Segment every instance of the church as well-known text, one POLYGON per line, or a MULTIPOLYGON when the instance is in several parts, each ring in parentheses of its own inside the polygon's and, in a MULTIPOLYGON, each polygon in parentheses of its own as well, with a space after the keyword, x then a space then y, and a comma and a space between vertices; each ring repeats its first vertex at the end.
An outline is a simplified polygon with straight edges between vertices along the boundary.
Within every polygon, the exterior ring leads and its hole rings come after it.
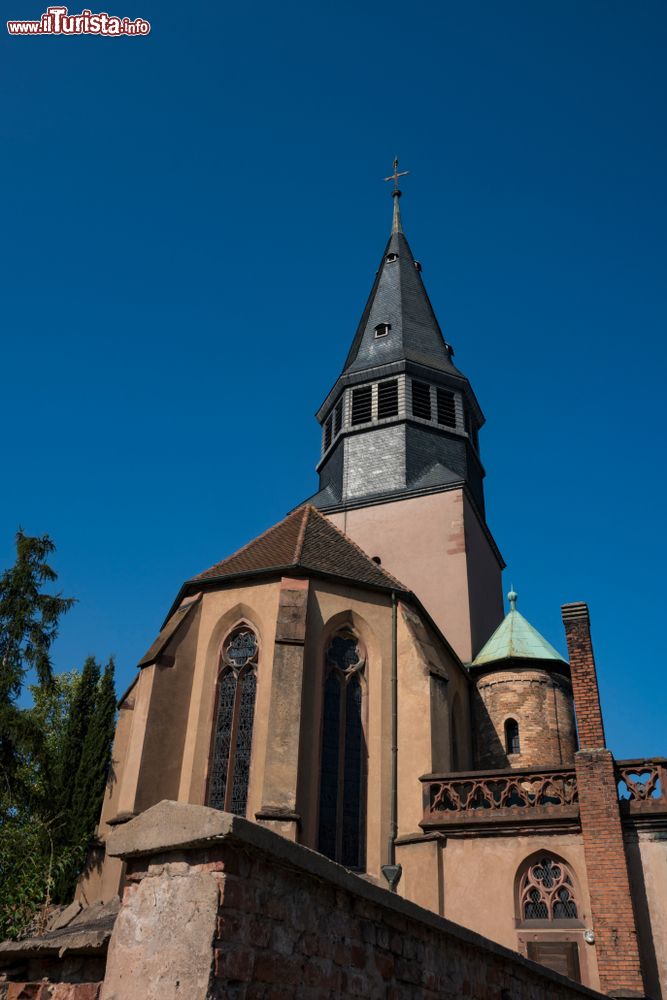
POLYGON ((344 365, 316 415, 322 430, 318 490, 263 534, 183 583, 119 708, 112 773, 99 824, 99 861, 79 883, 78 898, 86 904, 109 900, 123 890, 126 863, 103 850, 111 833, 165 799, 240 815, 330 859, 349 871, 597 991, 619 997, 667 998, 667 760, 616 761, 605 744, 588 609, 582 602, 562 607, 569 663, 523 617, 516 593, 510 591, 505 614, 502 583, 503 559, 487 522, 480 434, 485 418, 472 386, 445 341, 403 228, 395 163, 391 233, 344 365))

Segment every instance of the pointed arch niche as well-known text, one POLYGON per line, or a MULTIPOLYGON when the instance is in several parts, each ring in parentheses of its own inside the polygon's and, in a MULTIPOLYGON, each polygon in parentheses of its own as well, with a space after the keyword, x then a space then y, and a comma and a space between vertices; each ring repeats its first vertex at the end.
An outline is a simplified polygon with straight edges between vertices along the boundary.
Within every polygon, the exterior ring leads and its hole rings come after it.
POLYGON ((216 701, 207 790, 207 805, 243 816, 246 812, 250 771, 259 657, 259 643, 256 630, 244 620, 230 630, 222 642, 219 657, 216 694, 216 701))
POLYGON ((520 948, 527 957, 576 981, 582 982, 580 957, 584 926, 580 891, 573 868, 561 857, 545 849, 526 858, 517 871, 515 886, 516 923, 519 933, 520 948))
POLYGON ((322 719, 320 761, 318 851, 351 869, 363 870, 365 866, 366 786, 367 762, 366 736, 367 684, 366 680, 367 660, 366 648, 354 628, 346 624, 334 630, 325 643, 322 700, 322 719))

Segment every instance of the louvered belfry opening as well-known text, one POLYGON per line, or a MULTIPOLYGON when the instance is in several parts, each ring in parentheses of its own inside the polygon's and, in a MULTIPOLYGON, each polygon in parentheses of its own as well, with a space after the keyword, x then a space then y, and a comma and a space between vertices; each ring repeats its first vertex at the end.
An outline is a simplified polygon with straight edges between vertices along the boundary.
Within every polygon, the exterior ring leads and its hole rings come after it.
POLYGON ((389 381, 380 382, 378 386, 378 419, 386 419, 398 415, 399 404, 398 401, 398 380, 394 379, 389 381))
POLYGON ((245 625, 233 630, 223 644, 218 684, 217 707, 208 785, 208 806, 245 816, 247 804, 257 679, 258 645, 255 633, 245 625))
POLYGON ((351 421, 352 425, 356 425, 370 421, 372 417, 372 386, 361 386, 352 390, 352 408, 351 421))
POLYGON ((363 700, 362 679, 365 662, 358 638, 347 632, 334 636, 327 650, 323 702, 322 746, 321 751, 318 851, 348 868, 363 870, 365 866, 365 795, 366 749, 363 720, 363 700))
POLYGON ((412 382, 412 412, 414 416, 427 420, 431 420, 431 409, 430 386, 426 383, 414 380, 412 382))
POLYGON ((333 416, 333 433, 335 439, 342 427, 343 400, 341 398, 335 406, 333 416))
POLYGON ((455 397, 453 393, 438 387, 436 391, 437 417, 437 422, 444 426, 455 428, 457 423, 456 418, 456 412, 455 397))

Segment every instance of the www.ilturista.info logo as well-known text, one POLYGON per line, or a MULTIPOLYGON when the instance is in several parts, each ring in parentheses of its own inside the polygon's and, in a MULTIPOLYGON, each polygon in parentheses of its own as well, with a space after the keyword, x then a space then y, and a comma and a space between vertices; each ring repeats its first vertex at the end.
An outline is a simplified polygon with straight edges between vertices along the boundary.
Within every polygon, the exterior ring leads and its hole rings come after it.
POLYGON ((79 14, 68 14, 68 8, 59 6, 50 6, 38 21, 6 21, 9 35, 32 35, 91 34, 112 37, 147 35, 151 30, 149 21, 139 18, 132 20, 127 17, 112 16, 106 13, 93 14, 91 10, 85 9, 79 14))

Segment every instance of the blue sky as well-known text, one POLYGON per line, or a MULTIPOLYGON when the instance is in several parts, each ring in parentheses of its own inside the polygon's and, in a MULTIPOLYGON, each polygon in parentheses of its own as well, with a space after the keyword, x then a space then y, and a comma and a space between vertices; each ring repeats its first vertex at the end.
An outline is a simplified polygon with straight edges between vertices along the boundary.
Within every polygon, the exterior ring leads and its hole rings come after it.
MULTIPOLYGON (((2 38, 2 223, 3 345, 0 375, 4 485, 0 493, 0 565, 11 564, 15 528, 54 537, 61 588, 79 602, 64 624, 53 655, 58 671, 81 665, 87 653, 117 656, 119 690, 126 686, 183 580, 213 563, 268 526, 315 489, 319 434, 313 415, 342 366, 388 234, 392 202, 383 178, 396 151, 407 170, 402 206, 405 228, 444 331, 488 416, 480 441, 487 474, 487 514, 524 614, 562 651, 561 602, 589 601, 609 744, 621 758, 665 753, 664 434, 667 203, 665 122, 667 9, 662 2, 509 2, 178 5, 168 0, 115 0, 107 12, 151 21, 148 38, 2 38)), ((39 18, 43 5, 14 0, 5 16, 39 18)))

